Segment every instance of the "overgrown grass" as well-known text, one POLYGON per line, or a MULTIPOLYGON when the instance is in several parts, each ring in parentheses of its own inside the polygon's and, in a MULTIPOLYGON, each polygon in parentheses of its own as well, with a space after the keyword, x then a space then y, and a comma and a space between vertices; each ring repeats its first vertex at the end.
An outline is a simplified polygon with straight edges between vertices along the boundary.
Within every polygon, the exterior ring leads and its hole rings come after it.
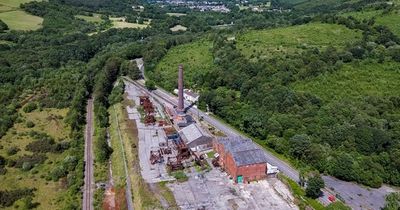
POLYGON ((114 109, 113 107, 110 107, 108 111, 110 115, 110 126, 109 130, 110 134, 111 147, 113 148, 113 152, 111 156, 112 173, 114 181, 117 186, 121 185, 125 186, 125 182, 126 178, 124 167, 124 161, 122 149, 123 149, 121 145, 118 133, 117 123, 116 120, 117 114, 114 109))
POLYGON ((399 23, 400 16, 400 12, 399 10, 395 10, 389 13, 385 14, 384 15, 383 10, 361 10, 363 11, 359 11, 343 13, 342 15, 347 17, 351 16, 359 20, 375 18, 375 25, 383 25, 388 27, 392 32, 398 36, 400 36, 400 21, 399 23))
POLYGON ((137 128, 135 122, 129 119, 125 108, 129 103, 126 97, 122 104, 120 103, 114 105, 116 109, 118 114, 118 118, 126 155, 128 163, 128 169, 130 173, 130 177, 132 186, 133 201, 135 209, 162 209, 160 202, 158 201, 150 190, 148 185, 141 176, 140 169, 138 153, 137 144, 138 146, 138 133, 137 128))
POLYGON ((180 170, 172 172, 171 171, 171 175, 179 182, 184 182, 188 180, 188 178, 184 171, 180 170))
POLYGON ((355 11, 343 13, 342 16, 348 17, 351 16, 359 20, 368 19, 375 17, 381 14, 382 14, 382 10, 364 10, 360 11, 355 11))
MULTIPOLYGON (((0 155, 8 159, 15 159, 20 156, 27 155, 32 155, 33 153, 25 150, 26 145, 35 140, 27 134, 31 131, 34 131, 46 133, 54 138, 56 142, 68 139, 69 129, 64 122, 64 118, 69 110, 65 109, 45 109, 41 111, 37 110, 30 113, 25 113, 20 110, 20 119, 0 140, 0 155), (12 147, 15 147, 21 150, 12 156, 7 155, 7 150, 12 147), (27 128, 25 121, 32 121, 36 125, 32 128, 27 128)), ((44 163, 39 165, 28 171, 23 171, 17 168, 7 167, 7 173, 4 175, 0 175, 0 190, 7 190, 23 188, 35 188, 38 190, 34 193, 33 202, 40 202, 38 209, 62 209, 64 202, 64 198, 66 187, 62 181, 54 182, 46 179, 50 171, 52 171, 65 157, 69 153, 65 152, 60 154, 52 153, 48 153, 45 155, 49 158, 44 163)), ((18 203, 13 204, 15 205, 5 209, 15 209, 18 203)))
POLYGON ((309 80, 297 82, 293 86, 294 89, 298 91, 305 91, 316 95, 327 101, 334 101, 346 98, 359 99, 366 96, 385 96, 385 97, 397 95, 399 94, 398 90, 400 90, 400 64, 393 62, 386 62, 383 64, 372 63, 358 64, 360 65, 352 64, 344 65, 341 69, 333 73, 328 73, 309 80))
POLYGON ((354 41, 361 37, 361 33, 359 31, 351 30, 341 25, 317 23, 308 23, 310 24, 265 30, 253 30, 241 35, 237 39, 237 46, 243 54, 250 58, 255 57, 267 58, 276 53, 293 53, 309 47, 325 48, 329 46, 342 47, 348 42, 354 41))
POLYGON ((184 71, 185 83, 186 87, 193 87, 195 78, 212 70, 213 66, 213 58, 210 49, 212 45, 211 42, 202 40, 194 42, 177 46, 169 50, 167 54, 157 65, 155 69, 155 74, 157 74, 159 79, 158 84, 169 90, 173 90, 177 87, 177 83, 178 65, 183 63, 184 71))
POLYGON ((293 195, 296 199, 298 203, 297 203, 301 210, 302 209, 307 209, 307 206, 309 206, 313 208, 315 210, 324 210, 325 208, 322 204, 317 201, 317 200, 309 198, 305 196, 305 191, 295 182, 284 175, 282 174, 278 174, 278 178, 287 185, 290 189, 293 195))
POLYGON ((103 21, 101 18, 101 15, 99 14, 93 14, 93 16, 80 15, 76 15, 75 17, 81 19, 86 20, 84 21, 95 23, 99 23, 103 21))
POLYGON ((387 26, 392 32, 398 36, 400 36, 400 11, 398 10, 396 10, 392 12, 393 13, 383 15, 376 18, 376 24, 379 24, 387 26))
POLYGON ((158 187, 158 188, 160 191, 160 193, 169 204, 169 209, 178 209, 175 198, 171 190, 166 186, 169 183, 165 181, 163 182, 161 182, 157 183, 158 187))

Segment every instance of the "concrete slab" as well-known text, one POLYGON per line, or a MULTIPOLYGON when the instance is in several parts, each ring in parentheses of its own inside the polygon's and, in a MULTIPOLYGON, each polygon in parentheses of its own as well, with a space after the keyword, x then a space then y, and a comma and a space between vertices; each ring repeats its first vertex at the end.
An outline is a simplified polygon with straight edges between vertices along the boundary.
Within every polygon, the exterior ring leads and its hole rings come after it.
POLYGON ((299 209, 294 203, 294 199, 289 190, 282 182, 275 178, 247 184, 234 184, 232 180, 229 180, 227 174, 222 172, 217 169, 214 169, 209 172, 204 174, 193 172, 189 173, 189 181, 182 183, 171 183, 167 185, 174 194, 176 200, 179 207, 186 210, 203 208, 208 209, 216 209, 220 210, 229 209, 255 209, 259 210, 270 209, 278 209, 282 210, 299 209))
MULTIPOLYGON (((160 148, 160 144, 166 144, 167 138, 165 133, 163 127, 153 126, 147 126, 140 121, 140 114, 138 111, 138 107, 140 103, 139 96, 144 95, 141 91, 134 86, 126 82, 126 87, 125 91, 128 99, 135 101, 135 107, 126 107, 127 112, 130 119, 135 121, 138 129, 139 147, 139 158, 142 176, 146 182, 150 183, 154 183, 164 181, 171 181, 175 180, 174 178, 169 176, 167 172, 165 162, 152 165, 150 162, 150 151, 156 151, 160 148)), ((156 115, 161 117, 161 114, 156 115)))

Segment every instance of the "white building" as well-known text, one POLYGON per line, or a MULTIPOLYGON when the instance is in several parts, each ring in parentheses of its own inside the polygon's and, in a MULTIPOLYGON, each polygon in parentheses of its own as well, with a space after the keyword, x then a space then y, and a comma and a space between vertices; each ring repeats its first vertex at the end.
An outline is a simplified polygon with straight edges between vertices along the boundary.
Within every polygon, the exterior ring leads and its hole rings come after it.
MULTIPOLYGON (((194 103, 198 101, 199 99, 199 94, 198 94, 193 91, 188 89, 184 89, 184 93, 183 95, 185 100, 189 102, 194 103)), ((176 89, 175 88, 174 92, 177 96, 178 93, 178 89, 176 89)))

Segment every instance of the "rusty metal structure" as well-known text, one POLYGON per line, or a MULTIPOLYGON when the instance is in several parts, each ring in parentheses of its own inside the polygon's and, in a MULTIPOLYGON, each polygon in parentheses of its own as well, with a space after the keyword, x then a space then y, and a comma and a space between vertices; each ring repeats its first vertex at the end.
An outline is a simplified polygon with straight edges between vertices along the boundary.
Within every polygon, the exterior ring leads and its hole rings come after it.
POLYGON ((149 96, 139 96, 140 101, 140 105, 142 106, 145 113, 144 120, 145 125, 154 125, 156 121, 155 117, 154 116, 155 109, 151 101, 150 100, 149 96))
POLYGON ((157 151, 150 151, 150 161, 152 165, 156 164, 157 163, 161 163, 165 160, 164 159, 160 151, 159 150, 157 151))
POLYGON ((176 157, 168 157, 167 164, 168 169, 171 171, 180 170, 184 169, 184 166, 181 160, 180 160, 176 157))
POLYGON ((174 147, 176 148, 177 154, 175 157, 168 157, 167 162, 167 166, 170 171, 180 170, 184 168, 185 167, 184 162, 186 160, 192 157, 192 153, 185 143, 180 140, 177 141, 174 141, 174 147))
POLYGON ((145 125, 154 125, 156 121, 155 117, 152 115, 146 115, 144 121, 145 125))

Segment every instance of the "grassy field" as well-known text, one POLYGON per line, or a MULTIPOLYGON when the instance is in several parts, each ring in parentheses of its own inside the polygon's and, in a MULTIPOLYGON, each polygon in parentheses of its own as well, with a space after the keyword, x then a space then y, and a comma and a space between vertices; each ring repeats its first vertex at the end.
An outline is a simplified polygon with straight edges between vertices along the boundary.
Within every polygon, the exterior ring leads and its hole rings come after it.
MULTIPOLYGON (((9 130, 7 134, 0 139, 0 155, 8 159, 14 159, 25 154, 30 155, 33 153, 29 151, 25 151, 25 146, 34 140, 27 133, 31 131, 43 132, 53 137, 57 142, 68 138, 69 130, 64 123, 63 118, 66 116, 68 109, 45 109, 42 111, 35 111, 28 113, 20 112, 22 121, 14 125, 14 127, 9 130), (12 147, 15 147, 20 149, 19 153, 10 156, 7 154, 7 150, 12 147), (27 121, 31 121, 36 125, 32 128, 28 128, 26 125, 27 121)), ((44 164, 40 164, 29 171, 23 171, 20 169, 7 167, 7 173, 4 175, 0 175, 0 190, 23 188, 36 188, 37 190, 34 197, 34 202, 40 202, 38 209, 60 209, 62 205, 62 199, 60 199, 63 195, 65 188, 61 182, 46 181, 45 178, 52 169, 57 166, 58 162, 63 160, 67 154, 65 152, 60 154, 49 153, 45 154, 48 158, 44 164)), ((19 202, 17 201, 14 205, 5 209, 15 209, 19 202)))
POLYGON ((212 55, 210 51, 211 46, 211 42, 205 41, 203 40, 177 46, 168 51, 167 55, 158 63, 156 67, 155 72, 161 79, 160 84, 169 90, 173 90, 177 84, 176 80, 178 69, 178 64, 183 64, 185 73, 185 85, 192 86, 196 75, 203 74, 210 71, 213 67, 213 59, 212 55))
POLYGON ((376 25, 377 24, 384 25, 390 28, 394 34, 395 33, 398 36, 400 36, 400 12, 399 10, 395 10, 388 14, 383 14, 383 10, 366 10, 368 11, 353 12, 349 12, 341 14, 346 17, 351 16, 359 20, 375 18, 376 25))
POLYGON ((362 96, 383 96, 387 97, 393 95, 398 95, 397 90, 400 90, 400 63, 393 63, 387 62, 383 64, 361 64, 357 66, 353 65, 345 65, 343 68, 336 72, 318 76, 319 77, 309 80, 295 83, 293 87, 298 91, 305 91, 310 92, 318 96, 327 101, 335 100, 339 100, 343 98, 349 98, 356 99, 362 96))
POLYGON ((188 14, 182 13, 167 13, 168 16, 180 17, 181 16, 185 16, 188 14))
MULTIPOLYGON (((0 5, 7 6, 13 8, 19 8, 20 4, 21 4, 25 3, 30 2, 35 0, 0 0, 0 5)), ((39 1, 41 0, 37 0, 35 1, 39 1)))
POLYGON ((324 48, 330 45, 338 47, 342 47, 348 42, 354 41, 361 37, 361 32, 350 30, 344 26, 333 24, 311 23, 309 24, 269 30, 258 30, 250 31, 242 35, 237 38, 237 47, 241 50, 243 54, 249 57, 267 57, 272 54, 277 53, 292 53, 300 50, 306 47, 313 47, 324 48))
POLYGON ((111 156, 112 168, 113 179, 116 186, 124 186, 125 184, 126 177, 125 173, 124 168, 123 148, 122 147, 119 138, 117 123, 117 113, 113 106, 109 108, 110 122, 110 129, 109 127, 110 135, 111 147, 113 148, 113 152, 111 156))
POLYGON ((11 30, 35 30, 41 28, 41 23, 42 25, 43 19, 40 17, 34 16, 27 13, 19 9, 20 4, 25 3, 32 1, 33 0, 0 0, 0 19, 2 20, 8 25, 11 30))
POLYGON ((148 27, 148 24, 144 24, 132 23, 121 21, 113 21, 113 27, 111 28, 138 28, 140 29, 148 27))
MULTIPOLYGON (((125 18, 123 17, 111 17, 109 18, 112 24, 111 28, 138 28, 140 29, 148 27, 150 23, 150 21, 146 21, 142 24, 125 22, 125 18)), ((93 16, 78 15, 74 16, 77 18, 82 19, 88 22, 100 24, 101 23, 105 21, 101 19, 101 15, 99 14, 93 14, 93 16)))
POLYGON ((392 13, 377 17, 376 22, 378 24, 385 25, 390 28, 392 32, 398 36, 400 36, 400 11, 394 11, 396 12, 392 12, 392 13))
POLYGON ((382 14, 382 10, 368 10, 364 11, 365 10, 358 12, 356 11, 343 13, 342 16, 348 17, 351 16, 359 20, 368 19, 378 16, 382 14))
POLYGON ((187 29, 187 27, 180 25, 176 25, 173 27, 169 29, 174 32, 181 31, 186 31, 187 29))
POLYGON ((99 23, 103 21, 100 16, 102 15, 99 14, 93 14, 93 16, 77 15, 74 17, 81 19, 86 20, 84 21, 95 23, 99 23))

